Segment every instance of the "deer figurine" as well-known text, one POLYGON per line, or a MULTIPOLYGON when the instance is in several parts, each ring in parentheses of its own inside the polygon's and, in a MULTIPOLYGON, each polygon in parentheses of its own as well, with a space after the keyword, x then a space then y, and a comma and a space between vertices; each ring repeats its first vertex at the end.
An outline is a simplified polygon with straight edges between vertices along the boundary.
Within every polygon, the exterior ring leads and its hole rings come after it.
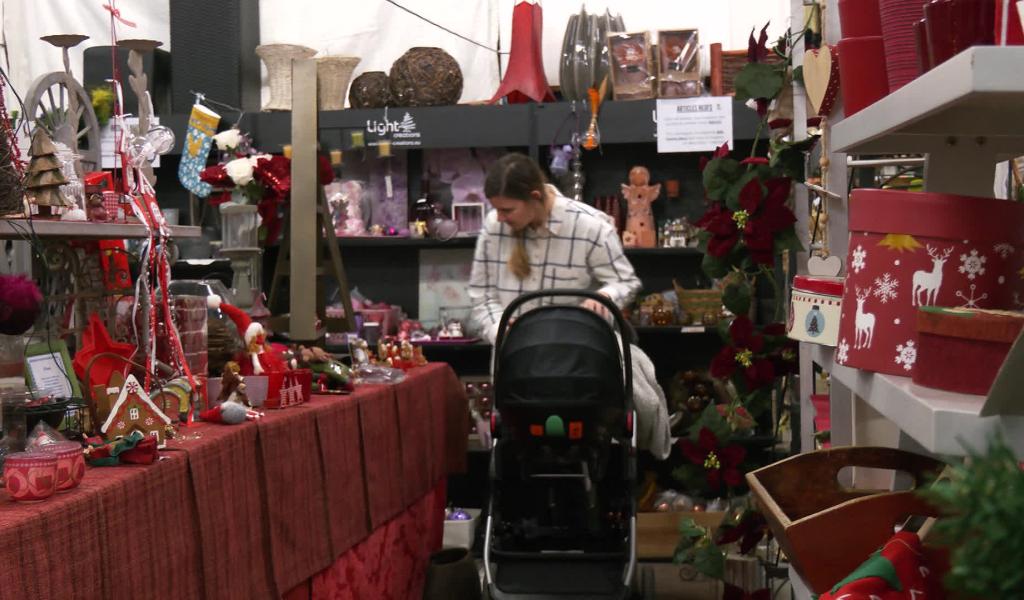
POLYGON ((854 348, 870 348, 873 338, 873 332, 876 320, 875 315, 871 313, 864 312, 864 306, 866 299, 871 295, 871 286, 862 291, 860 287, 856 287, 857 307, 855 319, 855 341, 854 348))
POLYGON ((947 248, 940 256, 937 249, 927 244, 926 249, 933 262, 933 267, 931 271, 923 270, 916 271, 913 276, 912 306, 919 306, 934 305, 941 286, 943 277, 942 269, 954 247, 947 248), (919 293, 923 293, 923 297, 919 303, 919 293))

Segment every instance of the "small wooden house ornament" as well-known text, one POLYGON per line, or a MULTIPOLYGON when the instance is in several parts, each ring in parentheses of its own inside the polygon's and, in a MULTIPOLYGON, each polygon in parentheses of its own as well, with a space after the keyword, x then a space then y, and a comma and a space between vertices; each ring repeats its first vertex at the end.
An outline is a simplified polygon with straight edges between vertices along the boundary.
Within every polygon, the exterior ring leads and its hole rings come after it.
POLYGON ((137 430, 148 436, 156 438, 158 447, 164 447, 166 439, 165 427, 173 423, 151 400, 133 375, 129 374, 100 430, 104 438, 108 440, 127 435, 133 430, 137 430))

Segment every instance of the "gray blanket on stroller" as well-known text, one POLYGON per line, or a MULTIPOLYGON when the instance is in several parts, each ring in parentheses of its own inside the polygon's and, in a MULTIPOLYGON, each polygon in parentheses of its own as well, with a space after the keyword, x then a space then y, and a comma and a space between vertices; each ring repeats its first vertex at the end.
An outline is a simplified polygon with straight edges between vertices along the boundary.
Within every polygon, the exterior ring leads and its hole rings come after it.
POLYGON ((671 449, 671 438, 669 418, 665 393, 657 381, 654 366, 651 360, 638 346, 631 344, 630 348, 633 377, 633 395, 634 405, 637 412, 637 441, 639 449, 646 449, 659 460, 667 458, 671 449))

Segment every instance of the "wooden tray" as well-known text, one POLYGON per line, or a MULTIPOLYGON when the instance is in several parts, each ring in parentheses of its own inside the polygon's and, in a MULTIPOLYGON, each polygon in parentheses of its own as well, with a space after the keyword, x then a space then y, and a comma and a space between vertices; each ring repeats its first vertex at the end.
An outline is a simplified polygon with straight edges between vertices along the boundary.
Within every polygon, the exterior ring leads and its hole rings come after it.
POLYGON ((871 447, 842 447, 801 454, 748 473, 745 478, 758 501, 775 536, 794 567, 815 594, 820 594, 848 575, 894 534, 894 526, 912 515, 938 516, 938 512, 913 491, 870 491, 847 488, 840 485, 836 477, 843 468, 851 466, 892 469, 913 475, 916 487, 939 473, 945 465, 934 459, 895 449, 871 447))

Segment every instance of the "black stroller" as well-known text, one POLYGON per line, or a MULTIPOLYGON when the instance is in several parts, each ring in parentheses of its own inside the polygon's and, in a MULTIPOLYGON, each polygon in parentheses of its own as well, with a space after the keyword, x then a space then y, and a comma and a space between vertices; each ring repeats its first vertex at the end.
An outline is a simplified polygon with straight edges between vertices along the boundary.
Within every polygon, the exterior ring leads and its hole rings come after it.
POLYGON ((653 573, 646 569, 639 585, 635 585, 636 560, 635 473, 636 438, 632 394, 632 370, 628 343, 620 344, 612 327, 596 313, 578 306, 545 304, 522 313, 509 327, 510 318, 527 302, 549 300, 556 295, 596 299, 610 310, 620 331, 627 327, 617 307, 600 294, 571 290, 549 290, 525 294, 511 303, 503 313, 496 339, 494 361, 495 408, 490 425, 494 436, 490 462, 490 498, 484 545, 484 565, 487 591, 492 599, 624 599, 653 596, 653 573))

